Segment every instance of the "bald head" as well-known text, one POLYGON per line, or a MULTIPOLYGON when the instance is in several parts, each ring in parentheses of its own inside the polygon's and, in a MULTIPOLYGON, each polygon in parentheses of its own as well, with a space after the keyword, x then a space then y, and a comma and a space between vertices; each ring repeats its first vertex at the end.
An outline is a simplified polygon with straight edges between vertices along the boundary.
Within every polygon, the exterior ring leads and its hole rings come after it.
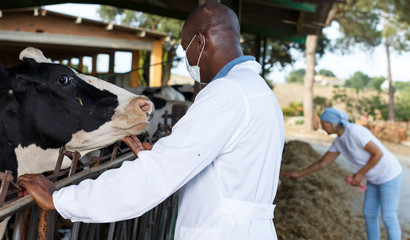
POLYGON ((236 15, 231 9, 224 5, 219 3, 210 2, 202 5, 193 11, 186 21, 182 29, 181 44, 184 49, 191 43, 187 56, 191 65, 199 65, 201 69, 201 78, 206 82, 210 82, 222 67, 232 60, 242 55, 240 43, 240 32, 238 19, 236 15), (200 59, 197 57, 202 56, 200 59))
POLYGON ((208 35, 214 35, 218 36, 224 33, 231 34, 232 38, 239 38, 239 34, 240 32, 238 19, 235 13, 229 8, 222 4, 211 2, 202 5, 195 10, 191 14, 187 19, 183 28, 189 35, 191 32, 192 36, 196 31, 201 31, 208 35))

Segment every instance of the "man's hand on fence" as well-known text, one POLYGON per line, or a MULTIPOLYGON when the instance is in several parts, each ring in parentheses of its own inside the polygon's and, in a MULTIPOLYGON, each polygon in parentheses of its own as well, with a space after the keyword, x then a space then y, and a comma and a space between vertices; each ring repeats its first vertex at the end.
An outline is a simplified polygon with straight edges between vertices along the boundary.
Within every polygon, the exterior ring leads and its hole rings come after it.
POLYGON ((26 174, 19 177, 17 181, 17 184, 25 189, 34 199, 40 207, 46 210, 56 210, 54 205, 52 196, 56 189, 54 184, 42 174, 26 174))
POLYGON ((147 150, 151 150, 152 148, 152 146, 148 143, 147 142, 141 143, 137 137, 135 136, 129 136, 122 139, 122 141, 124 141, 133 152, 136 157, 139 157, 137 156, 140 151, 147 150))

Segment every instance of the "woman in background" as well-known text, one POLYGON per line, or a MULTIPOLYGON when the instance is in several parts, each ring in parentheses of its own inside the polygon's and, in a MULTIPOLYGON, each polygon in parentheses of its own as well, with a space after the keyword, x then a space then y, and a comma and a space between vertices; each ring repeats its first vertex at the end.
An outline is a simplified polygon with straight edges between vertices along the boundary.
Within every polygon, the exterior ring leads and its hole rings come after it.
POLYGON ((286 172, 282 176, 295 180, 324 168, 334 161, 338 157, 340 153, 351 163, 357 171, 352 177, 350 184, 354 186, 360 186, 363 178, 367 178, 367 188, 364 201, 363 212, 366 224, 367 239, 372 240, 380 239, 380 228, 378 220, 378 216, 381 208, 382 217, 387 233, 389 240, 401 240, 401 231, 398 219, 398 205, 399 201, 402 177, 402 168, 396 157, 388 150, 382 144, 367 128, 347 121, 349 117, 343 112, 333 108, 327 108, 320 116, 322 127, 328 134, 337 134, 336 138, 327 152, 323 155, 321 159, 304 169, 297 172, 286 172))

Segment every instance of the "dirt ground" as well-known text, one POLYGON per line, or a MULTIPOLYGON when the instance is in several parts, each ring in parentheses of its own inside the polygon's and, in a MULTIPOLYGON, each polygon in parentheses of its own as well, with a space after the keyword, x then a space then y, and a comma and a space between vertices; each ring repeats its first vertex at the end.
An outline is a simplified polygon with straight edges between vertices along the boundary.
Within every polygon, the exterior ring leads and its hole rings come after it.
MULTIPOLYGON (((342 178, 348 175, 353 175, 351 170, 337 161, 325 169, 295 181, 282 178, 275 201, 276 206, 274 222, 279 239, 318 239, 344 239, 349 240, 366 239, 365 225, 361 210, 363 195, 358 188, 346 186, 342 178)), ((287 118, 285 123, 287 141, 282 162, 281 172, 296 171, 317 161, 330 144, 334 138, 321 131, 309 132, 305 131, 302 126, 291 125, 287 118), (318 147, 322 146, 322 154, 315 150, 312 146, 318 147), (325 145, 314 144, 319 142, 325 145)), ((410 156, 410 147, 398 144, 383 142, 396 156, 410 156)), ((403 239, 410 240, 410 225, 402 223, 403 239)), ((404 166, 410 167, 410 157, 401 157, 400 160, 404 166)), ((382 240, 387 239, 385 231, 382 226, 382 240)))

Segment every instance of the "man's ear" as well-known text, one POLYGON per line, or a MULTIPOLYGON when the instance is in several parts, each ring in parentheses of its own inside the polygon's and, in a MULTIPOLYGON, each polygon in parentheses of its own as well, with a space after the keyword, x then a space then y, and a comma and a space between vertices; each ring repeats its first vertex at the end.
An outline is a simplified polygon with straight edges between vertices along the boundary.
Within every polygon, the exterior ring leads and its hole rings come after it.
POLYGON ((10 87, 9 74, 8 69, 2 66, 0 66, 0 88, 3 88, 8 89, 10 87))
POLYGON ((197 41, 199 41, 198 47, 198 51, 201 52, 204 48, 206 44, 206 40, 204 34, 202 34, 202 33, 198 31, 194 34, 196 34, 197 41))

